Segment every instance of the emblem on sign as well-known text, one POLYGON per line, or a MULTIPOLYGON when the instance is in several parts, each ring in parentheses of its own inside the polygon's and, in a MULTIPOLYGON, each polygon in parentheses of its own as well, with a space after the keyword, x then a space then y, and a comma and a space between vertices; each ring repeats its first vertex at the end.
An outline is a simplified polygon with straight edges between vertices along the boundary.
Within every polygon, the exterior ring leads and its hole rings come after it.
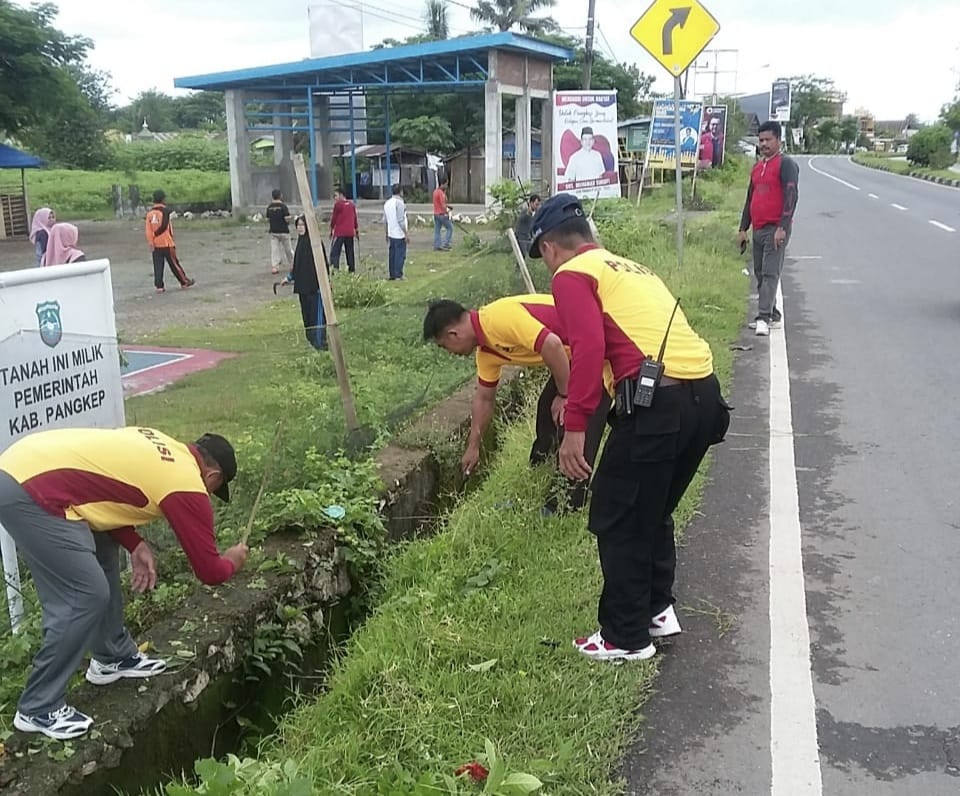
POLYGON ((36 309, 41 340, 51 348, 56 347, 62 338, 62 327, 59 302, 55 301, 38 302, 36 309))

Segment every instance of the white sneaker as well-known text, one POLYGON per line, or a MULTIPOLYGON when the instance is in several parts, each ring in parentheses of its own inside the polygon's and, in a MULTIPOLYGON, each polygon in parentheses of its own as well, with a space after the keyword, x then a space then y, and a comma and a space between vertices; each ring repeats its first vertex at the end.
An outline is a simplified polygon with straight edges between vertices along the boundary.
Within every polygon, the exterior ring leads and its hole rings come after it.
POLYGON ((139 652, 119 662, 105 664, 91 658, 85 677, 88 682, 98 685, 104 685, 112 683, 123 678, 147 678, 162 673, 166 668, 166 660, 149 658, 139 652))
POLYGON ((674 607, 671 605, 661 613, 651 619, 649 634, 652 638, 661 638, 680 634, 682 630, 675 611, 674 607))
POLYGON ((78 737, 86 733, 92 724, 93 719, 68 705, 66 705, 51 713, 28 716, 17 711, 14 718, 14 727, 23 732, 40 733, 57 740, 66 740, 78 737))
MULTIPOLYGON (((781 328, 783 324, 782 317, 780 318, 768 321, 767 324, 770 329, 777 329, 781 328)), ((751 330, 755 330, 757 326, 757 320, 749 322, 747 327, 751 330)))
POLYGON ((770 329, 767 321, 762 319, 758 319, 755 324, 755 336, 769 336, 770 329))
POLYGON ((652 643, 640 650, 627 650, 616 647, 603 639, 599 630, 589 637, 575 639, 573 643, 576 649, 586 656, 595 660, 609 661, 620 660, 645 660, 653 657, 657 651, 652 643))

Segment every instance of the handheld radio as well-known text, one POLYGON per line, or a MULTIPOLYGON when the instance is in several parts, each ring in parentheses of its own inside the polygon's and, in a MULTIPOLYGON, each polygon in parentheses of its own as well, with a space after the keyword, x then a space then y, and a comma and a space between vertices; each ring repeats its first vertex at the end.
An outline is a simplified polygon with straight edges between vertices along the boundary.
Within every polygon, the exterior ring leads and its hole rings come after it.
POLYGON ((668 323, 664 337, 656 359, 645 358, 641 366, 636 385, 636 389, 633 401, 634 406, 647 408, 652 405, 656 389, 659 385, 664 372, 663 360, 670 330, 677 310, 681 304, 678 298, 668 323))

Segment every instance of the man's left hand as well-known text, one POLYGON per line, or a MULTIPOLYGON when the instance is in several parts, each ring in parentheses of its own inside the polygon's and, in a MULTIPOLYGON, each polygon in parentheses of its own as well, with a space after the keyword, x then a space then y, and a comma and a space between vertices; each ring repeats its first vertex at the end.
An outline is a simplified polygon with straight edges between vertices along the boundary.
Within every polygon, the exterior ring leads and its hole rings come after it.
POLYGON ((556 426, 560 428, 563 424, 564 408, 565 410, 566 399, 558 395, 553 400, 551 406, 551 415, 556 426))
POLYGON ((135 593, 142 593, 153 589, 157 581, 157 576, 155 560, 151 549, 147 543, 142 541, 136 548, 131 555, 132 574, 131 579, 131 587, 135 593))
POLYGON ((592 471, 584 456, 585 433, 566 431, 559 450, 559 466, 562 472, 569 478, 580 481, 588 480, 592 471))
POLYGON ((774 244, 776 249, 781 248, 784 244, 786 240, 786 231, 782 227, 778 227, 774 234, 774 244))

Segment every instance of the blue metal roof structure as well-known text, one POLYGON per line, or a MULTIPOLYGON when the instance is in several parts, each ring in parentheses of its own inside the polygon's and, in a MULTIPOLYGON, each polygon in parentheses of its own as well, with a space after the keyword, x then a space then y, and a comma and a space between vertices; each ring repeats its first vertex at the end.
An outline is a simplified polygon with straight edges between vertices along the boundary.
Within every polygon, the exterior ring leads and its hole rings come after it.
POLYGON ((39 158, 3 144, 0 144, 0 169, 15 169, 38 168, 44 166, 44 161, 39 158))
POLYGON ((230 89, 253 89, 278 91, 302 88, 320 92, 357 91, 365 89, 409 89, 419 91, 430 89, 452 92, 482 86, 488 77, 488 52, 494 49, 535 56, 542 60, 565 61, 574 58, 574 52, 566 48, 509 32, 502 32, 367 51, 204 75, 176 78, 173 85, 177 88, 222 91, 230 89))
MULTIPOLYGON (((239 90, 250 94, 244 100, 247 130, 251 132, 302 132, 308 134, 311 162, 315 162, 314 144, 317 130, 314 106, 314 95, 342 97, 327 132, 349 133, 353 195, 357 196, 356 134, 367 130, 356 125, 355 98, 370 92, 383 96, 386 148, 390 151, 389 95, 405 94, 477 92, 483 88, 490 75, 489 53, 493 50, 528 56, 541 61, 568 61, 576 54, 570 49, 510 32, 499 32, 366 51, 203 75, 176 78, 173 83, 176 88, 218 91, 239 90), (257 96, 258 91, 270 97, 257 96)), ((317 196, 316 169, 310 168, 312 195, 317 196)))

